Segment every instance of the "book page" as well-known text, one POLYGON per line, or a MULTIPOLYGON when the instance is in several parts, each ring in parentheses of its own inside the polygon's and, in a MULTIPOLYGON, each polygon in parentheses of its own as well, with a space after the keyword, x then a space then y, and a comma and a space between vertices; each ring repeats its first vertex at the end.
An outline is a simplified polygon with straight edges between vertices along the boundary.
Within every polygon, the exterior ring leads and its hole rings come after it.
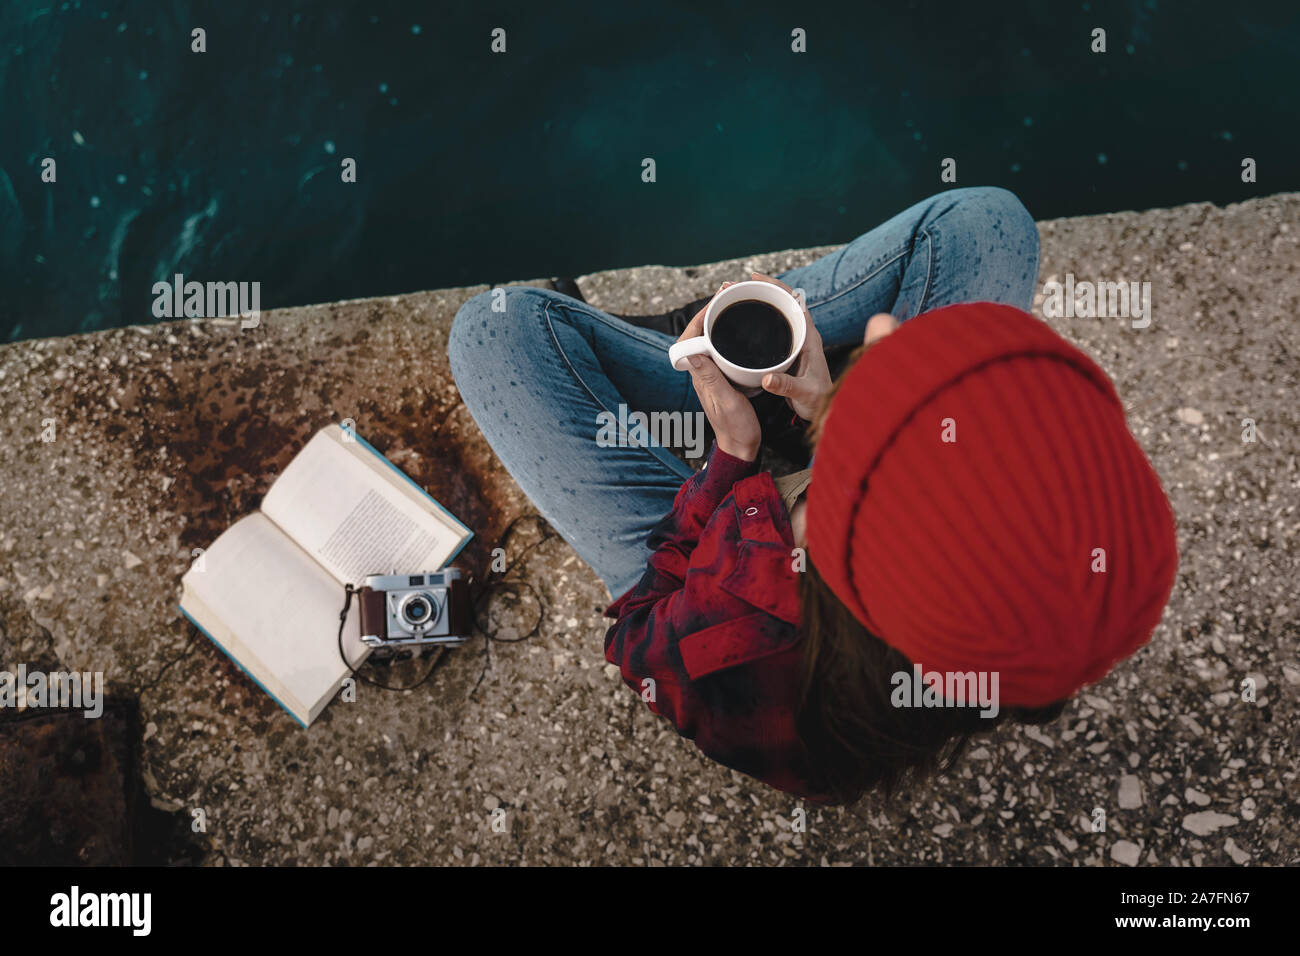
MULTIPOLYGON (((181 606, 203 630, 302 723, 309 724, 335 693, 348 672, 337 651, 338 617, 344 598, 343 589, 262 513, 254 513, 227 529, 184 575, 181 606)), ((344 652, 355 667, 369 654, 359 638, 359 605, 354 599, 344 631, 344 652)))
POLYGON ((262 511, 340 583, 362 584, 366 575, 439 570, 469 534, 462 527, 452 528, 449 517, 384 463, 384 459, 358 443, 355 451, 338 440, 342 430, 332 426, 314 436, 277 479, 263 501, 262 511))

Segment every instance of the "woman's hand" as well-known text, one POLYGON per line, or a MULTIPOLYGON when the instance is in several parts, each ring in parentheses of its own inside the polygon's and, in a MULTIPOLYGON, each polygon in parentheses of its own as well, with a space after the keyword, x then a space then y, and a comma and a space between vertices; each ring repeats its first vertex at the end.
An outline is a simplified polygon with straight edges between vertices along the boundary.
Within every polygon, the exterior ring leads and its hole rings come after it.
MULTIPOLYGON (((692 383, 705 413, 714 430, 717 446, 724 452, 743 461, 754 461, 757 457, 761 442, 761 427, 754 409, 749 400, 737 390, 721 372, 709 356, 696 354, 688 357, 692 383)), ((678 341, 702 335, 706 306, 688 324, 678 341)), ((724 283, 723 288, 733 283, 724 283)))
MULTIPOLYGON (((805 316, 806 334, 803 347, 788 373, 769 373, 762 381, 763 390, 785 397, 790 408, 803 420, 812 422, 825 396, 830 392, 832 383, 821 339, 804 302, 799 300, 805 316)), ((794 295, 794 290, 779 280, 759 273, 752 273, 753 280, 769 282, 794 295)))

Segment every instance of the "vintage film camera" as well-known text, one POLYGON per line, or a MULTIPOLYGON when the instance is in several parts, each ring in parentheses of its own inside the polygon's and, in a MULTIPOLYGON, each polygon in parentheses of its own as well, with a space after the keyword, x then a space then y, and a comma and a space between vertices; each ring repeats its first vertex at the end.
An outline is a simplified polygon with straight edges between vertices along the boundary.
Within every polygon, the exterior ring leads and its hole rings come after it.
POLYGON ((419 656, 436 646, 463 644, 468 638, 474 626, 467 579, 459 569, 451 568, 442 571, 407 574, 370 575, 359 590, 361 640, 374 649, 372 655, 380 659, 419 656))

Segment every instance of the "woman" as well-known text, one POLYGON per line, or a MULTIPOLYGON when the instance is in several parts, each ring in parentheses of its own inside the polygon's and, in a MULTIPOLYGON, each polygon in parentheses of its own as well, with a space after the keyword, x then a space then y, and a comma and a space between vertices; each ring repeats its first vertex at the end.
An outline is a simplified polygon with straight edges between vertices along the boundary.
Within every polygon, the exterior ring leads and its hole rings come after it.
MULTIPOLYGON (((703 356, 683 375, 668 365, 669 335, 630 324, 561 294, 537 289, 508 289, 504 311, 494 311, 491 292, 469 300, 457 315, 450 338, 451 368, 468 407, 502 462, 545 517, 620 597, 610 606, 606 653, 634 691, 710 757, 769 784, 814 800, 845 803, 951 764, 970 736, 1010 718, 1036 723, 1055 718, 1068 698, 1146 642, 1168 597, 1177 560, 1172 515, 1158 480, 1129 432, 1111 383, 1096 365, 1028 313, 1037 273, 1038 235, 1031 217, 1010 192, 984 188, 949 191, 918 204, 832 255, 769 280, 803 290, 811 331, 796 368, 763 381, 808 425, 814 453, 811 471, 775 479, 757 467, 762 428, 750 402, 703 356), (629 411, 705 413, 717 437, 704 469, 695 473, 663 447, 597 441, 598 421, 618 416, 629 411), (848 369, 833 384, 824 350, 854 346, 848 369)), ((702 310, 681 334, 701 334, 702 310)))

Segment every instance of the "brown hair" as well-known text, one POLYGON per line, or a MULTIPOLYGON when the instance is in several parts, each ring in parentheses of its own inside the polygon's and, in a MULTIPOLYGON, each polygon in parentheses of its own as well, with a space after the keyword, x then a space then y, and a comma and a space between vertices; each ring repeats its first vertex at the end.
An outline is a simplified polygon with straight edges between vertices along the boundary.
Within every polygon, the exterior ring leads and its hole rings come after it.
MULTIPOLYGON (((913 662, 868 630, 834 594, 809 558, 801 583, 801 631, 804 642, 802 688, 797 727, 820 790, 839 803, 854 804, 869 790, 878 790, 887 797, 933 773, 950 770, 975 734, 989 731, 1008 720, 1029 724, 1046 724, 1061 716, 1066 700, 1038 708, 1003 708, 995 716, 982 717, 978 706, 895 707, 892 700, 895 673, 912 674, 913 662)), ((869 346, 860 346, 851 353, 809 428, 810 441, 815 444, 827 410, 846 373, 869 346)))
POLYGON ((797 728, 821 790, 840 803, 853 804, 869 790, 879 789, 886 797, 930 774, 950 770, 975 734, 993 729, 1008 719, 1028 724, 1046 724, 1062 714, 1065 700, 1040 708, 1002 708, 995 716, 983 717, 978 706, 928 707, 895 707, 891 698, 896 673, 912 674, 913 663, 862 625, 828 587, 810 560, 801 584, 802 628, 804 647, 802 693, 797 728))

